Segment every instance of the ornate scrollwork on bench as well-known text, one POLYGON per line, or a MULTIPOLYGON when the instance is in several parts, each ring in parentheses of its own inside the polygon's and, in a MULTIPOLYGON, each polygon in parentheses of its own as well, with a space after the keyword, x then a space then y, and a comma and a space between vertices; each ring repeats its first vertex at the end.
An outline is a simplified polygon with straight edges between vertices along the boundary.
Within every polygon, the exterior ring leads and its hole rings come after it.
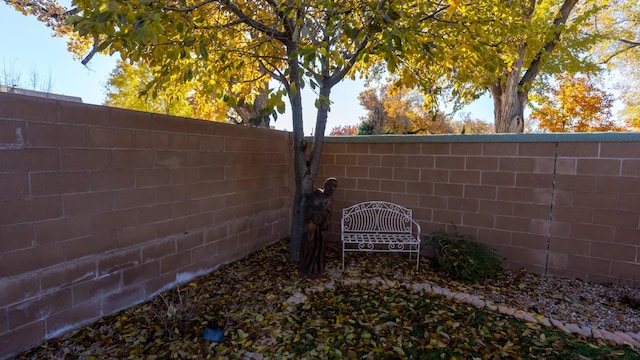
POLYGON ((343 270, 344 266, 345 253, 362 251, 373 252, 406 252, 411 255, 416 254, 416 270, 419 266, 420 238, 420 225, 412 219, 412 210, 393 203, 381 201, 370 201, 356 204, 343 209, 341 225, 341 235, 343 255, 343 270))

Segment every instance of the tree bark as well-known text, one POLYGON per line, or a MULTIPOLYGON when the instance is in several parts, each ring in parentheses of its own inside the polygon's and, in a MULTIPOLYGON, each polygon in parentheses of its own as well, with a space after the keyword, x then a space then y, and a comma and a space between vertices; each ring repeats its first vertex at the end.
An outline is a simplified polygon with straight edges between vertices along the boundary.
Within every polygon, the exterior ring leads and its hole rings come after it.
POLYGON ((521 73, 526 45, 522 44, 518 50, 518 59, 513 65, 511 71, 507 73, 505 80, 498 80, 491 85, 490 89, 494 103, 494 123, 496 133, 522 133, 524 130, 524 108, 528 99, 528 90, 521 87, 519 82, 521 73))
POLYGON ((505 91, 500 90, 507 87, 503 84, 497 83, 491 86, 491 91, 494 102, 494 123, 496 133, 522 133, 524 130, 524 108, 527 102, 527 95, 523 92, 514 92, 513 89, 505 89, 505 91))
POLYGON ((291 237, 289 250, 292 261, 299 261, 300 248, 301 240, 305 225, 305 210, 308 198, 313 190, 313 180, 309 181, 310 170, 306 158, 307 145, 304 138, 301 90, 301 78, 299 74, 299 65, 296 58, 289 61, 291 78, 290 85, 288 90, 292 111, 293 137, 294 171, 295 191, 292 209, 291 237), (290 89, 293 85, 294 90, 290 89))

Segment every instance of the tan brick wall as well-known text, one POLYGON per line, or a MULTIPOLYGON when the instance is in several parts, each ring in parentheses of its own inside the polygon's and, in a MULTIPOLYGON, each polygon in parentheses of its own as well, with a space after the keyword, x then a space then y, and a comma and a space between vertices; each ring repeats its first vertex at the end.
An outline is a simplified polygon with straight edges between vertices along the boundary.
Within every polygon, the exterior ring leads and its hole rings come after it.
POLYGON ((130 111, 112 108, 0 93, 0 358, 70 329, 145 300, 161 291, 249 254, 289 235, 292 186, 290 172, 290 142, 289 133, 130 111))
MULTIPOLYGON (((331 137, 326 139, 318 183, 328 176, 339 177, 339 187, 335 194, 337 219, 342 208, 361 201, 374 200, 392 201, 412 209, 424 233, 436 230, 459 231, 493 247, 507 259, 505 265, 510 268, 577 278, 598 282, 609 282, 640 286, 640 134, 585 134, 456 136, 441 136, 331 137)), ((331 239, 339 240, 339 221, 332 225, 331 239)))
MULTIPOLYGON (((50 337, 146 299, 163 290, 253 252, 289 235, 293 188, 290 134, 281 132, 9 94, 0 94, 0 358, 50 337)), ((640 285, 640 134, 581 134, 517 135, 327 137, 316 186, 320 186, 327 175, 339 178, 339 187, 335 195, 337 211, 328 237, 338 241, 340 209, 364 200, 387 200, 412 208, 424 234, 436 230, 457 230, 497 249, 507 260, 507 267, 597 281, 640 285)))

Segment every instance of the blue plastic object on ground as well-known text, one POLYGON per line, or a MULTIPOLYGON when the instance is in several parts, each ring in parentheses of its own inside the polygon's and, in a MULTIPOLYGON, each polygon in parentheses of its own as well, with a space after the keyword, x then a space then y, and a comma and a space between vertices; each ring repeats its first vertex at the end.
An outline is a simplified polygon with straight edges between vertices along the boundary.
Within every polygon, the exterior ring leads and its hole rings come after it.
POLYGON ((224 333, 222 330, 218 329, 218 325, 214 322, 210 322, 207 326, 204 332, 203 337, 204 340, 220 343, 222 342, 223 337, 224 333))

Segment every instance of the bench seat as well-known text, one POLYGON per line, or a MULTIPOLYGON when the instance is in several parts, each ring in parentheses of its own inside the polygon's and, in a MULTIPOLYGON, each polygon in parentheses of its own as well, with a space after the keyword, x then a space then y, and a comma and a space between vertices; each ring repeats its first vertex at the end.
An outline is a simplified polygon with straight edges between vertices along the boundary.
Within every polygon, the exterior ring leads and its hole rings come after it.
POLYGON ((416 254, 416 270, 419 266, 420 238, 420 225, 412 219, 412 211, 397 204, 381 201, 370 201, 356 204, 344 209, 341 224, 341 236, 343 255, 343 269, 344 271, 345 253, 350 252, 406 252, 411 255, 416 254))

